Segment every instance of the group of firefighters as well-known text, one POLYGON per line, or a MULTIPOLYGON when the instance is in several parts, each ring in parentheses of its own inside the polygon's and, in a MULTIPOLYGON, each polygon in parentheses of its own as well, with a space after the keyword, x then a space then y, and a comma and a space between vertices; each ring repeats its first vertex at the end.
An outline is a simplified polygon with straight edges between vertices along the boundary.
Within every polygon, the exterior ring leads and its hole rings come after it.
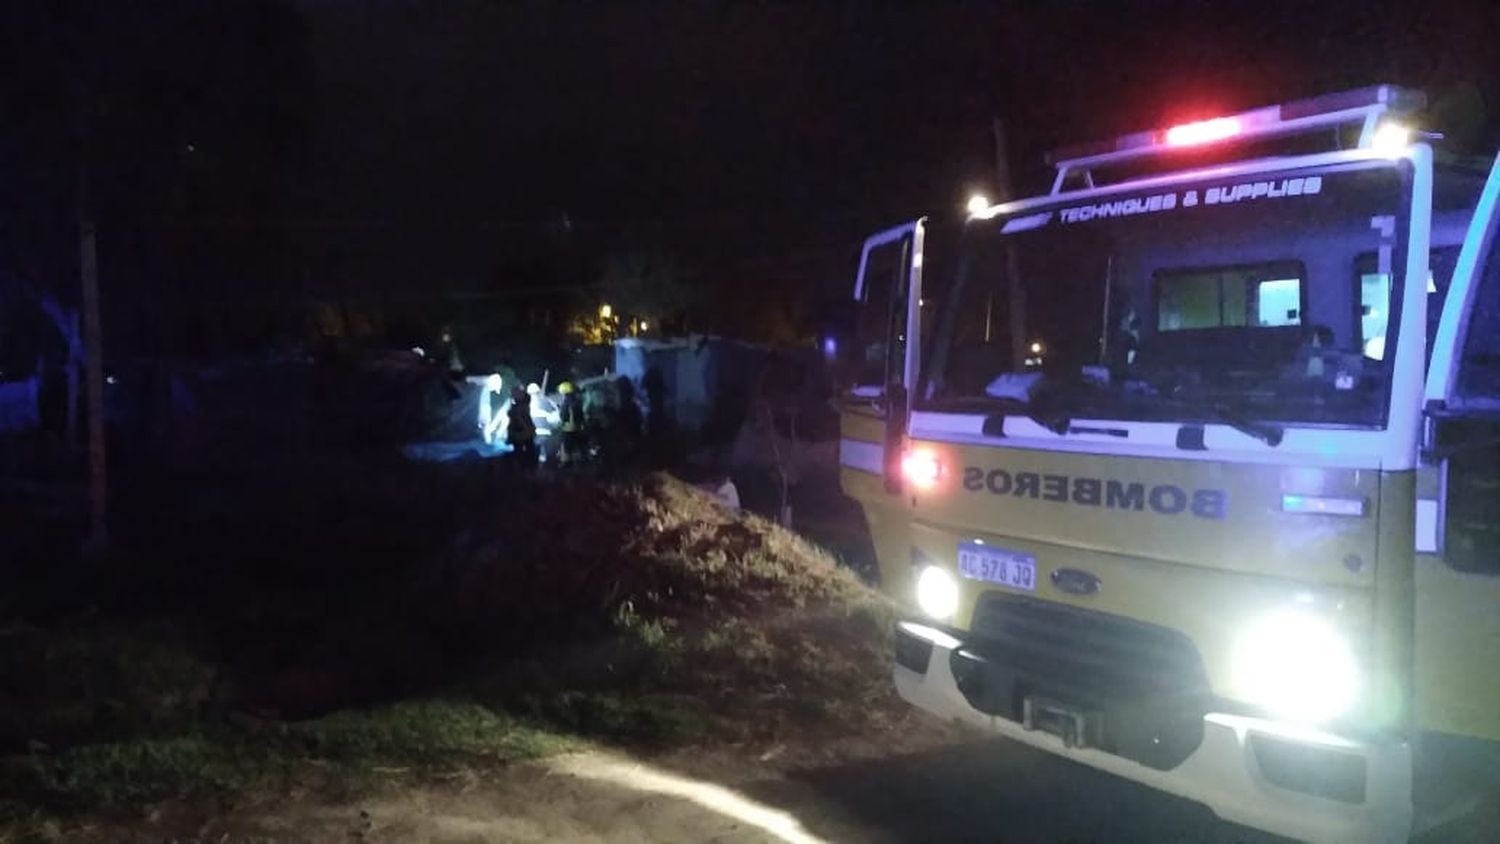
POLYGON ((492 440, 503 422, 504 439, 516 461, 524 468, 534 467, 543 459, 561 466, 579 466, 602 456, 606 462, 616 462, 635 440, 639 439, 641 415, 626 384, 596 384, 584 391, 569 380, 558 385, 556 399, 546 395, 537 384, 512 386, 507 403, 490 422, 485 438, 492 440), (621 395, 607 395, 615 388, 621 395))
POLYGON ((451 379, 481 384, 478 425, 482 440, 489 445, 507 444, 516 462, 529 469, 544 461, 562 466, 575 466, 597 461, 613 466, 628 461, 639 449, 644 433, 644 415, 637 402, 633 383, 626 377, 597 376, 578 383, 562 381, 553 395, 548 395, 541 385, 514 383, 506 394, 504 377, 498 372, 485 376, 464 378, 465 368, 451 329, 445 326, 431 356, 419 349, 415 350, 430 362, 445 369, 451 379))

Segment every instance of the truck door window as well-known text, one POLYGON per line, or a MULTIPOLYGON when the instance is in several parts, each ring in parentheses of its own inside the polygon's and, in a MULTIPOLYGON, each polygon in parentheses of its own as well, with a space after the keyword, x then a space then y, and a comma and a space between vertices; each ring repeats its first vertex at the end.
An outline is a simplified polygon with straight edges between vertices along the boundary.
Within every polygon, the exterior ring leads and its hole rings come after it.
POLYGON ((1383 360, 1390 312, 1389 307, 1390 299, 1391 277, 1389 273, 1375 272, 1362 272, 1359 277, 1360 293, 1360 343, 1365 357, 1375 360, 1383 360))
POLYGON ((1429 277, 1427 285, 1427 360, 1430 361, 1433 346, 1447 293, 1456 264, 1459 251, 1459 246, 1437 248, 1432 250, 1429 265, 1429 277))
POLYGON ((862 300, 859 304, 855 346, 850 362, 854 371, 853 382, 859 391, 874 394, 882 393, 892 377, 900 373, 900 350, 891 348, 891 338, 900 340, 897 321, 904 316, 904 300, 906 257, 911 245, 907 238, 872 249, 866 270, 862 300))
POLYGON ((1473 306, 1459 364, 1455 398, 1465 410, 1500 411, 1500 248, 1492 248, 1473 300, 1473 306))
MULTIPOLYGON (((1365 357, 1375 360, 1383 360, 1390 315, 1391 277, 1389 273, 1379 272, 1376 253, 1366 252, 1356 258, 1356 270, 1360 294, 1360 342, 1365 357)), ((1447 290, 1457 258, 1458 247, 1441 247, 1431 251, 1426 286, 1427 298, 1426 355, 1429 362, 1447 290)))
POLYGON ((1445 481, 1443 558, 1451 566, 1466 571, 1500 574, 1500 524, 1494 517, 1500 510, 1500 404, 1500 248, 1492 248, 1474 294, 1470 319, 1458 364, 1456 388, 1448 407, 1458 412, 1441 425, 1438 448, 1448 453, 1444 468, 1445 481))

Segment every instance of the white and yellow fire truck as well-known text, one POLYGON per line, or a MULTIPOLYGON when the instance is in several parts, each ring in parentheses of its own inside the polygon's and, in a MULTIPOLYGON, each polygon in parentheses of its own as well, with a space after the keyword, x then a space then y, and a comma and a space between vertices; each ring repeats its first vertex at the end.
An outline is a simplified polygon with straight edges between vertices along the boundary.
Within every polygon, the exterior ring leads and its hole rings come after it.
POLYGON ((1378 86, 1140 133, 1049 156, 1057 175, 1048 195, 1000 204, 973 203, 952 248, 927 249, 936 236, 925 218, 873 236, 864 245, 854 291, 861 315, 854 365, 862 372, 843 399, 841 483, 866 513, 884 588, 909 608, 897 631, 894 684, 912 705, 1207 805, 1223 819, 1309 840, 1400 840, 1473 805, 1452 789, 1423 793, 1418 774, 1456 741, 1488 753, 1500 738, 1500 247, 1496 243, 1500 163, 1451 160, 1417 130, 1423 96, 1394 86, 1378 86))

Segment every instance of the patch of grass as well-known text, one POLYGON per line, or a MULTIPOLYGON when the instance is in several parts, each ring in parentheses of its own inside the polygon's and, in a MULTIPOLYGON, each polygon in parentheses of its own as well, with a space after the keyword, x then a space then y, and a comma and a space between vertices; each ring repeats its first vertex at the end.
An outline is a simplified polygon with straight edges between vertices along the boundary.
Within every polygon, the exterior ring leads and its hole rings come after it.
POLYGON ((628 744, 662 747, 692 743, 710 732, 710 724, 699 700, 662 694, 624 695, 612 692, 569 690, 545 695, 527 695, 518 701, 518 708, 535 719, 542 720, 579 735, 599 737, 628 744))
POLYGON ((439 699, 406 702, 371 709, 342 711, 311 721, 196 730, 179 735, 83 745, 55 753, 17 755, 0 760, 0 840, 7 840, 6 828, 28 830, 50 819, 87 811, 136 807, 167 799, 220 798, 239 801, 270 795, 310 778, 334 782, 347 789, 375 783, 381 773, 461 769, 541 757, 575 749, 581 744, 468 701, 439 699))
POLYGON ((223 787, 243 787, 251 760, 239 757, 234 743, 219 742, 201 734, 164 738, 150 738, 79 746, 57 754, 40 754, 12 757, 0 762, 0 780, 9 794, 31 798, 35 803, 61 811, 129 805, 170 796, 205 793, 223 787))
POLYGON ((129 736, 171 728, 196 720, 212 696, 216 671, 182 642, 193 637, 181 630, 160 624, 135 630, 86 620, 50 628, 21 627, 0 637, 0 753, 39 741, 47 745, 129 736))
POLYGON ((507 761, 551 755, 576 747, 561 736, 543 731, 474 703, 463 701, 425 700, 403 702, 375 709, 343 711, 315 720, 287 725, 284 738, 313 756, 346 763, 396 765, 402 764, 449 765, 459 761, 475 759, 507 761))

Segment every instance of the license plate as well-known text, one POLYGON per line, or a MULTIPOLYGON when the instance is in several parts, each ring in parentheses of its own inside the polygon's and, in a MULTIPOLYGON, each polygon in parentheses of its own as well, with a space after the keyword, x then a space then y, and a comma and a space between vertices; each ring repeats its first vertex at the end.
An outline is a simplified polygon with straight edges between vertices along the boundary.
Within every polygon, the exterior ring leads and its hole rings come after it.
POLYGON ((1029 591, 1035 591, 1036 560, 1033 555, 975 543, 963 543, 958 546, 958 568, 965 577, 1029 591))

